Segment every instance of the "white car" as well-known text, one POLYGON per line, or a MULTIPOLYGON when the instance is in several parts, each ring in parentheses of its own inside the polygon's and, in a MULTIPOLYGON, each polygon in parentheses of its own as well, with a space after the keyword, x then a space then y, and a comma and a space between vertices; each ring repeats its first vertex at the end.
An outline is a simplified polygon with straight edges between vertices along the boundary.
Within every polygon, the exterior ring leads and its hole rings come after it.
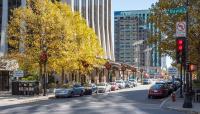
POLYGON ((129 81, 133 82, 133 86, 136 87, 137 85, 137 79, 129 79, 129 81))
POLYGON ((124 81, 122 80, 116 80, 116 83, 120 89, 125 88, 125 84, 126 85, 124 81))
POLYGON ((97 92, 100 93, 110 92, 111 90, 111 85, 107 83, 101 83, 97 84, 97 92))

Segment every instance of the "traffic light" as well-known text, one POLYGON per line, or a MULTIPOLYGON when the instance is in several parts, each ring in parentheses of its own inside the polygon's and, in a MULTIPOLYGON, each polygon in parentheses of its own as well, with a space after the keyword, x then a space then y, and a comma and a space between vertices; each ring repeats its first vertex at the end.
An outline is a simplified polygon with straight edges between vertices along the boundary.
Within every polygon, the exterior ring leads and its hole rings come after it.
POLYGON ((176 57, 177 63, 183 63, 185 59, 185 44, 184 46, 185 42, 185 38, 181 37, 179 38, 177 38, 176 41, 176 47, 177 45, 176 50, 176 57))

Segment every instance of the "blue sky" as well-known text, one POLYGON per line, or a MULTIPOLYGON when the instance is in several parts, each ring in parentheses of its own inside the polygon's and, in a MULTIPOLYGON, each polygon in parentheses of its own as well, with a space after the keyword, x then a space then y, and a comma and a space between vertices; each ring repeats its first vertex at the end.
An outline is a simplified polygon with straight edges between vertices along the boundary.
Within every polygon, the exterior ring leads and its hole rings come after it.
POLYGON ((112 2, 113 8, 112 6, 113 11, 129 10, 136 10, 149 9, 151 7, 151 3, 152 4, 158 1, 159 0, 112 0, 112 2))
MULTIPOLYGON (((131 10, 140 10, 149 9, 153 3, 155 3, 159 1, 157 0, 112 0, 112 26, 113 24, 112 29, 112 33, 114 38, 114 33, 113 28, 114 30, 114 11, 118 11, 131 10)), ((168 57, 167 58, 167 67, 170 67, 171 65, 172 60, 168 57)))

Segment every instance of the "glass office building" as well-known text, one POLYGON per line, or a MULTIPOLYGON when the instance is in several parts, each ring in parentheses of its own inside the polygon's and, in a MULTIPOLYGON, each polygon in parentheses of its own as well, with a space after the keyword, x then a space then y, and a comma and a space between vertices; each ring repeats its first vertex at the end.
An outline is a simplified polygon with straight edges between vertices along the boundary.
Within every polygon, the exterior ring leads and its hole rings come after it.
POLYGON ((150 34, 152 34, 156 31, 152 24, 148 23, 148 19, 150 11, 148 10, 133 10, 129 11, 116 11, 114 15, 114 34, 115 54, 115 60, 118 62, 129 64, 139 68, 143 68, 148 67, 148 68, 153 67, 160 67, 161 65, 161 58, 159 53, 158 50, 157 44, 150 45, 146 45, 146 42, 150 34))

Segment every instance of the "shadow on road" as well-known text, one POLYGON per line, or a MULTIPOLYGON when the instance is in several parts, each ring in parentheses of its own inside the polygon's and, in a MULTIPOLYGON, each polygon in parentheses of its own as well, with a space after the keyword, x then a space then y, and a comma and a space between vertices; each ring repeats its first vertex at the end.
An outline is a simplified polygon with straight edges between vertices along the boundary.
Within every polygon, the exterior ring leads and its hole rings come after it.
POLYGON ((181 114, 183 113, 179 112, 174 113, 173 111, 163 110, 159 107, 161 103, 164 99, 148 99, 147 96, 147 90, 135 90, 133 91, 127 91, 116 93, 109 93, 97 95, 80 97, 68 98, 50 99, 46 101, 39 101, 37 102, 24 104, 7 106, 0 107, 0 114, 3 112, 9 111, 9 114, 24 114, 29 113, 27 114, 38 113, 43 112, 45 114, 52 114, 50 113, 57 114, 105 114, 103 113, 112 114, 164 114, 181 114))

